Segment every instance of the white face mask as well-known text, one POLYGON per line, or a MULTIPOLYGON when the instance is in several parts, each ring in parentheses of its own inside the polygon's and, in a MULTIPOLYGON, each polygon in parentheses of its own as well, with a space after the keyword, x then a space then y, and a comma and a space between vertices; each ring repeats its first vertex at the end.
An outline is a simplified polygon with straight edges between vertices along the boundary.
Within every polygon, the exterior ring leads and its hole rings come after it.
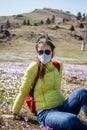
POLYGON ((47 63, 51 60, 51 55, 52 54, 48 55, 44 53, 42 55, 38 55, 39 60, 45 65, 47 63))

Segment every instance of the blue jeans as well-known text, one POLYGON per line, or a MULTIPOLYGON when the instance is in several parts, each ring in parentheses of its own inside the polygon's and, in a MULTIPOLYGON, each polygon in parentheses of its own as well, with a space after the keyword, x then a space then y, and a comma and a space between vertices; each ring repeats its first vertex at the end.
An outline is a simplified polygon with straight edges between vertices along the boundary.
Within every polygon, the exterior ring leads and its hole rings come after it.
POLYGON ((87 124, 83 123, 77 116, 79 114, 81 107, 83 111, 86 116, 87 116, 87 90, 83 88, 79 88, 75 90, 69 97, 70 98, 67 98, 62 106, 58 106, 58 107, 47 110, 43 110, 39 112, 38 111, 37 118, 37 119, 40 125, 47 126, 48 126, 54 130, 87 130, 87 124))

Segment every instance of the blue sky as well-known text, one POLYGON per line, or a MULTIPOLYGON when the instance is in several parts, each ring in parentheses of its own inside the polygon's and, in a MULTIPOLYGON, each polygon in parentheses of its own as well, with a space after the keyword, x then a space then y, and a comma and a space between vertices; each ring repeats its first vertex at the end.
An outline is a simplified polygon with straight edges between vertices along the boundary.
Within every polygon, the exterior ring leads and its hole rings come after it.
POLYGON ((83 14, 83 13, 87 14, 87 0, 0 0, 0 16, 4 16, 15 15, 23 13, 27 13, 33 11, 35 9, 50 8, 57 9, 65 11, 69 11, 74 14, 75 14, 76 16, 79 11, 83 14))

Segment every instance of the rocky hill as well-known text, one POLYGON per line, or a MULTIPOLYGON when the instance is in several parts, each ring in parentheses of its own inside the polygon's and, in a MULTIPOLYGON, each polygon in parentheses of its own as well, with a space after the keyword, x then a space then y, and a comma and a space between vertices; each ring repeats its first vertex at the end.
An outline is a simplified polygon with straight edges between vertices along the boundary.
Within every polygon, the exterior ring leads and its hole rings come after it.
POLYGON ((52 18, 53 14, 55 16, 56 20, 55 22, 57 23, 62 21, 64 19, 70 20, 71 19, 75 19, 76 17, 72 14, 69 13, 71 12, 65 12, 61 10, 48 8, 44 8, 42 9, 35 9, 34 11, 27 13, 20 14, 11 16, 1 16, 0 19, 0 24, 3 24, 4 23, 9 19, 10 22, 15 23, 22 23, 24 19, 28 20, 28 18, 31 22, 35 23, 33 22, 38 22, 42 20, 44 21, 48 18, 52 18))

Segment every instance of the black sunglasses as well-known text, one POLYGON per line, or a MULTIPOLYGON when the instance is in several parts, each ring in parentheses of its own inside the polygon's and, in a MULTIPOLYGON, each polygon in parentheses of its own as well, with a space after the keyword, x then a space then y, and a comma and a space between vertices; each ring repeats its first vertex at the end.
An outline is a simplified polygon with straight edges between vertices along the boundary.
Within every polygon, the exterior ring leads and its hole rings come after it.
POLYGON ((50 55, 51 51, 52 50, 38 50, 38 54, 41 55, 44 53, 47 55, 50 55))

